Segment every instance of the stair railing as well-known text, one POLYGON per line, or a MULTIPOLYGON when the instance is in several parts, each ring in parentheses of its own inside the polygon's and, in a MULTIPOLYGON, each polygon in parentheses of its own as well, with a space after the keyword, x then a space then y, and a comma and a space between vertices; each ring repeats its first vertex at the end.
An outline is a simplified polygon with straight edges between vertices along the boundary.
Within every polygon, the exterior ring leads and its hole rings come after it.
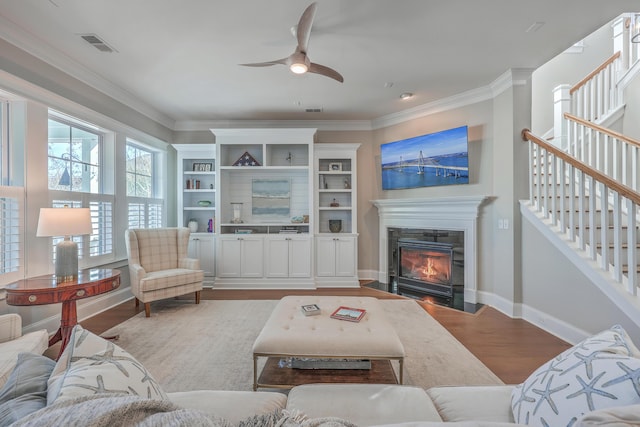
POLYGON ((580 161, 610 177, 637 192, 640 186, 639 177, 640 157, 640 141, 588 121, 566 112, 563 118, 568 121, 568 138, 571 142, 568 146, 567 152, 580 161))
POLYGON ((529 143, 530 179, 530 204, 569 240, 574 243, 605 271, 611 272, 612 278, 619 283, 624 284, 627 291, 633 295, 637 294, 638 281, 637 266, 637 208, 640 203, 640 193, 610 177, 544 140, 532 134, 528 129, 523 129, 522 138, 529 143), (611 207, 605 204, 598 215, 598 200, 596 192, 601 200, 612 200, 611 207), (613 257, 609 255, 609 242, 613 242, 613 257), (626 227, 623 222, 623 206, 626 212, 626 227), (629 269, 625 277, 625 264, 629 269), (598 242, 602 250, 598 253, 598 242), (622 257, 626 246, 626 257, 622 257), (612 217, 610 221, 610 209, 612 209, 612 217), (625 236, 628 244, 624 244, 625 236))
POLYGON ((595 121, 604 117, 622 104, 622 99, 621 95, 617 89, 618 72, 621 67, 621 52, 618 51, 594 70, 586 76, 569 90, 571 100, 570 111, 575 115, 590 121, 595 121))

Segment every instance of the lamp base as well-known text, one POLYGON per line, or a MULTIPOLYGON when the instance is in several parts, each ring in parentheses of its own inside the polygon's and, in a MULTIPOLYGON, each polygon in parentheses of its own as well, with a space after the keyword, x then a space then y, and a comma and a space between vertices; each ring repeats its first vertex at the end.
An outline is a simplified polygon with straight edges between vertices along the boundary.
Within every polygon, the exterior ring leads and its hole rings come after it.
POLYGON ((55 275, 57 283, 70 282, 77 281, 78 275, 78 245, 68 237, 64 237, 66 239, 56 245, 56 252, 55 275))

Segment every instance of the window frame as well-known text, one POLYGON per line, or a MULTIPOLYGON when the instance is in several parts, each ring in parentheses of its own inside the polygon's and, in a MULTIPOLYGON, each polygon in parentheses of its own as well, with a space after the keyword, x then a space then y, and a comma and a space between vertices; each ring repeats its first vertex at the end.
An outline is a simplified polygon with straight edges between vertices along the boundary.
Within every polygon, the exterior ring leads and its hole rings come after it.
MULTIPOLYGON (((166 222, 165 207, 165 201, 161 194, 163 188, 160 173, 163 159, 161 151, 131 138, 126 138, 125 151, 130 147, 149 153, 152 157, 151 166, 151 197, 147 197, 128 194, 128 184, 125 179, 127 206, 127 228, 159 228, 165 226, 166 222), (135 215, 136 221, 132 222, 132 215, 135 215)), ((127 178, 130 173, 128 169, 126 170, 127 178)), ((134 172, 135 176, 139 175, 134 172)))
MULTIPOLYGON (((47 170, 47 186, 49 194, 49 207, 59 207, 65 203, 74 207, 91 208, 93 230, 99 232, 81 236, 73 236, 74 240, 79 243, 79 268, 89 268, 113 262, 116 258, 116 250, 114 242, 116 226, 116 205, 115 194, 106 192, 105 189, 110 187, 105 181, 105 166, 112 163, 105 154, 106 150, 105 143, 107 132, 94 125, 49 109, 47 126, 51 120, 98 136, 98 160, 96 165, 99 175, 97 192, 77 191, 71 186, 71 190, 49 189, 49 174, 47 170), (96 245, 102 249, 96 254, 91 254, 96 245), (106 213, 96 214, 96 210, 101 208, 106 209, 106 213)), ((52 262, 54 259, 55 245, 59 239, 56 237, 51 239, 52 247, 52 262)), ((86 160, 64 160, 81 164, 87 164, 86 160)), ((47 148, 47 167, 49 167, 49 161, 52 157, 47 148)), ((69 144, 73 143, 70 136, 69 144)), ((58 159, 61 157, 53 156, 58 159)))

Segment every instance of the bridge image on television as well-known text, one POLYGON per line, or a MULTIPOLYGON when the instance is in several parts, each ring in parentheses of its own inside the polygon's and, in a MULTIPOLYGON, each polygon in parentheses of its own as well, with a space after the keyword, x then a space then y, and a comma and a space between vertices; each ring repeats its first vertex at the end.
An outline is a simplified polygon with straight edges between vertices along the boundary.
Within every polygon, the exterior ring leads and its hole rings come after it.
POLYGON ((382 190, 402 189, 433 186, 469 184, 468 152, 468 126, 464 126, 456 128, 419 136, 381 145, 382 190))

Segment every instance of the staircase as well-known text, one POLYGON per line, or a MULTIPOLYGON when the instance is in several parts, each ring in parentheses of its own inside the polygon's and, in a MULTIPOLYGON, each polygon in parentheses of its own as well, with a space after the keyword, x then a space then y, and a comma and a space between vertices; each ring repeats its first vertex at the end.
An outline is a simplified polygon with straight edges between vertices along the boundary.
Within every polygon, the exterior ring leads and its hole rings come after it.
POLYGON ((556 121, 551 142, 523 129, 523 139, 529 142, 530 179, 528 209, 542 221, 577 254, 575 260, 584 259, 602 278, 600 288, 616 302, 627 315, 635 319, 640 327, 640 300, 638 293, 640 265, 638 255, 640 248, 640 141, 604 126, 619 119, 624 112, 624 84, 634 78, 640 78, 640 44, 632 43, 629 28, 634 28, 636 15, 621 17, 613 45, 619 50, 573 87, 564 86, 557 89, 565 92, 556 95, 556 99, 565 99, 564 103, 556 104, 556 121), (616 293, 624 293, 618 299, 616 293))

